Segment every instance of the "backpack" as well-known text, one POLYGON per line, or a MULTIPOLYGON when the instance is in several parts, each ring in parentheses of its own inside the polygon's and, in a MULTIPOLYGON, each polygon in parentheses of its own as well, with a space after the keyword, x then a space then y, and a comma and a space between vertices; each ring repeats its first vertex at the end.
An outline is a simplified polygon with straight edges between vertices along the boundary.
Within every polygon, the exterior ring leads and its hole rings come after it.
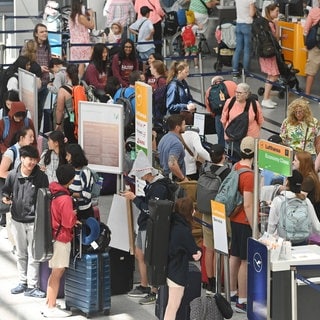
POLYGON ((183 27, 187 25, 186 9, 178 9, 177 11, 177 15, 178 23, 180 27, 183 27))
POLYGON ((184 190, 177 182, 173 181, 169 178, 167 177, 165 177, 162 179, 157 180, 157 182, 162 184, 166 186, 168 190, 168 200, 174 202, 179 198, 181 198, 185 196, 186 194, 184 190))
MULTIPOLYGON (((249 114, 248 114, 251 103, 252 103, 255 114, 255 119, 257 122, 257 106, 256 101, 255 99, 247 98, 246 103, 244 111, 232 120, 228 125, 225 130, 225 133, 231 141, 240 141, 247 135, 249 123, 249 114)), ((230 101, 229 105, 228 106, 228 116, 229 118, 229 113, 234 104, 237 98, 233 97, 230 101)))
POLYGON ((73 110, 71 111, 66 108, 65 109, 67 113, 70 123, 73 124, 73 133, 76 139, 78 138, 78 121, 79 115, 78 110, 80 101, 88 101, 87 95, 85 89, 83 85, 79 84, 80 85, 76 85, 71 88, 67 86, 63 85, 62 87, 72 95, 72 106, 73 110))
POLYGON ((135 98, 135 92, 134 92, 127 97, 125 95, 126 88, 122 88, 120 92, 120 96, 119 97, 115 102, 116 104, 120 104, 124 107, 123 112, 124 110, 124 125, 125 139, 131 135, 135 130, 135 116, 133 110, 131 101, 135 98))
MULTIPOLYGON (((2 140, 6 140, 4 139, 9 135, 10 125, 10 120, 8 116, 4 116, 3 119, 4 123, 4 127, 3 131, 2 140)), ((29 127, 29 118, 26 116, 24 119, 24 127, 29 127)))
POLYGON ((225 211, 227 216, 230 217, 238 212, 237 207, 243 204, 243 197, 239 191, 238 187, 240 174, 246 172, 252 172, 252 170, 248 168, 241 168, 237 171, 234 166, 231 171, 221 184, 217 194, 215 198, 215 201, 225 204, 225 211))
POLYGON ((209 104, 211 111, 217 115, 221 115, 223 107, 227 99, 230 98, 227 88, 224 82, 225 81, 220 81, 211 85, 208 98, 209 104))
POLYGON ((308 206, 306 201, 295 197, 293 198, 286 198, 285 196, 281 196, 283 200, 280 207, 278 229, 278 235, 286 240, 290 240, 293 244, 302 242, 308 239, 311 233, 311 223, 310 218, 308 212, 308 206))
POLYGON ((161 0, 161 2, 165 7, 169 7, 173 6, 173 4, 178 0, 161 0))
POLYGON ((195 45, 196 41, 196 37, 192 29, 192 25, 188 25, 184 27, 184 29, 181 34, 184 46, 186 47, 190 47, 195 45))
MULTIPOLYGON (((153 105, 152 103, 153 109, 153 119, 160 119, 162 120, 163 118, 167 113, 166 101, 167 85, 164 85, 164 86, 156 88, 153 92, 152 98, 153 100, 153 105)), ((161 77, 157 79, 157 84, 158 82, 161 77)))
POLYGON ((308 50, 310 50, 315 47, 316 47, 320 48, 320 21, 318 21, 318 23, 311 27, 306 37, 306 46, 308 50))
POLYGON ((176 11, 170 11, 172 12, 167 12, 165 13, 164 24, 164 35, 165 37, 170 36, 172 36, 177 33, 179 26, 178 22, 177 13, 176 11))
POLYGON ((82 171, 83 173, 84 169, 88 169, 90 172, 90 180, 93 179, 93 181, 91 193, 91 198, 92 200, 97 198, 100 196, 100 192, 102 187, 103 181, 103 177, 100 177, 98 173, 95 171, 86 166, 84 166, 79 173, 80 177, 82 176, 82 171))
POLYGON ((263 17, 259 16, 253 20, 252 27, 252 32, 254 37, 255 37, 257 44, 257 52, 258 56, 263 58, 267 58, 275 56, 280 47, 278 48, 276 44, 276 41, 274 41, 274 37, 270 28, 269 21, 263 17))
POLYGON ((222 180, 220 176, 228 167, 226 166, 222 166, 215 172, 211 171, 212 163, 210 162, 206 162, 203 166, 203 170, 198 179, 196 195, 197 200, 197 208, 201 213, 211 215, 211 200, 215 200, 215 196, 216 196, 220 187, 222 180))
POLYGON ((53 237, 52 233, 51 210, 51 206, 52 200, 60 196, 69 194, 63 191, 60 191, 52 195, 48 188, 39 188, 37 195, 37 200, 35 208, 35 218, 33 235, 32 248, 32 255, 35 260, 41 262, 47 261, 51 259, 53 254, 53 243, 57 237, 60 232, 62 226, 61 224, 53 237))

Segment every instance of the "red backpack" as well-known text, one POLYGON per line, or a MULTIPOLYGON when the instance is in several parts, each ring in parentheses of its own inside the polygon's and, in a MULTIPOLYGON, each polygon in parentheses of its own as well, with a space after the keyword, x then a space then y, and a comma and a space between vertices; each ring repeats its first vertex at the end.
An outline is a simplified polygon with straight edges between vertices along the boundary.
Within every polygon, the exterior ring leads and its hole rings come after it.
POLYGON ((183 31, 181 35, 182 37, 183 42, 185 47, 190 47, 195 45, 196 41, 196 37, 192 29, 192 25, 188 25, 186 26, 185 26, 183 31))

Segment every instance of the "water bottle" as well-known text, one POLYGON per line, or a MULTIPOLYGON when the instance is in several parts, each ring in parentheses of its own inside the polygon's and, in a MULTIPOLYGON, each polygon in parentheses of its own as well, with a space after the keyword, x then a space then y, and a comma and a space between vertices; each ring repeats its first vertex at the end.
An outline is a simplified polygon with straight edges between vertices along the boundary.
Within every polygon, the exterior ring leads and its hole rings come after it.
POLYGON ((99 178, 97 182, 98 187, 99 185, 100 191, 102 189, 104 178, 100 176, 99 177, 99 178))

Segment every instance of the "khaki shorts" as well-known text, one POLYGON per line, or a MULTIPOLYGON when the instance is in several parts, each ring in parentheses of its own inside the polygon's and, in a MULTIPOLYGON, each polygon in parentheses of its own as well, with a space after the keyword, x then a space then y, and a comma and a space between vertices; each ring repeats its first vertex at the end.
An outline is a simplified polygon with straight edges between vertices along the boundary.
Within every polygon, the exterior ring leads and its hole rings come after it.
POLYGON ((53 255, 51 259, 50 261, 49 259, 49 267, 52 268, 64 268, 69 267, 70 258, 71 246, 71 242, 65 243, 59 241, 55 241, 53 245, 53 255))
MULTIPOLYGON (((203 225, 202 224, 203 236, 203 243, 205 247, 212 250, 213 252, 214 248, 213 231, 213 230, 203 225)), ((207 223, 211 225, 212 225, 212 216, 209 214, 203 214, 202 216, 202 220, 207 223)))
POLYGON ((320 67, 320 49, 317 47, 315 47, 308 51, 308 57, 307 59, 305 71, 307 75, 315 76, 317 73, 320 67))

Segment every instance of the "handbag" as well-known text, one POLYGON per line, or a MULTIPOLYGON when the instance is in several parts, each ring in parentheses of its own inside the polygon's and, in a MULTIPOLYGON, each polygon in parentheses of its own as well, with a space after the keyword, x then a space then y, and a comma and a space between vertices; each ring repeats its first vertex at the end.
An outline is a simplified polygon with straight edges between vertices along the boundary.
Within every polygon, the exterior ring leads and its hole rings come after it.
POLYGON ((214 11, 214 8, 208 8, 206 4, 203 0, 200 0, 200 1, 207 10, 207 12, 208 16, 209 16, 213 15, 214 11))
POLYGON ((311 27, 306 37, 306 43, 305 43, 308 50, 310 50, 315 47, 317 46, 319 49, 320 45, 320 21, 318 21, 315 25, 311 27))
POLYGON ((217 305, 217 303, 214 297, 212 296, 201 296, 191 301, 190 306, 190 320, 223 320, 223 317, 217 305))

